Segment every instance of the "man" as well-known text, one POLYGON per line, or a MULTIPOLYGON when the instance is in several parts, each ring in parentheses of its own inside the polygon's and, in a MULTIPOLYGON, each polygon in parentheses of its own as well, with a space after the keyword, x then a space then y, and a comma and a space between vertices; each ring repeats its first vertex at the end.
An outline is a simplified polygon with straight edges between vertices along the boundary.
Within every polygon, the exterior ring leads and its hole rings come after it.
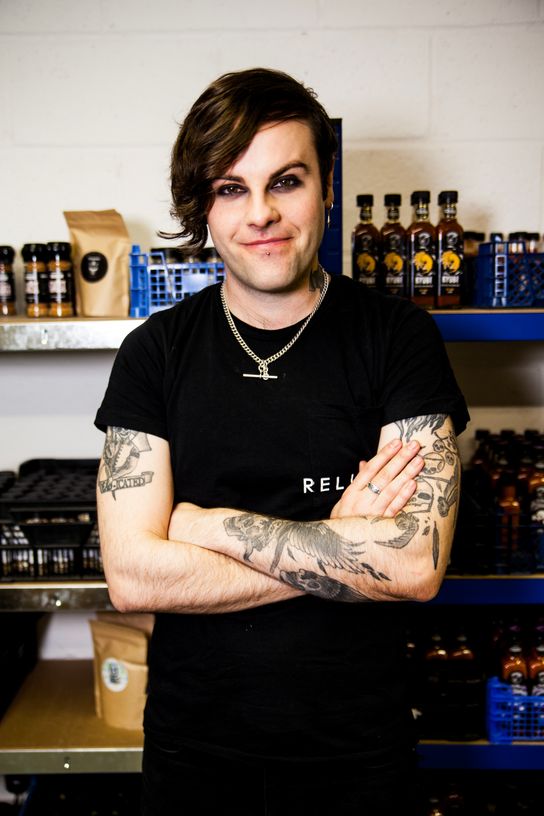
POLYGON ((331 277, 317 263, 317 253, 332 200, 332 168, 337 142, 329 119, 313 93, 283 73, 258 69, 220 76, 195 103, 180 130, 172 158, 173 210, 191 252, 203 247, 208 229, 227 270, 225 281, 154 317, 129 335, 118 355, 96 425, 107 431, 98 492, 101 543, 111 598, 118 609, 158 612, 150 653, 150 684, 145 719, 143 810, 144 814, 367 814, 416 813, 412 731, 402 673, 402 607, 392 601, 429 599, 437 593, 446 568, 455 523, 460 469, 455 434, 465 427, 467 413, 432 318, 409 303, 369 291, 345 277, 331 277))

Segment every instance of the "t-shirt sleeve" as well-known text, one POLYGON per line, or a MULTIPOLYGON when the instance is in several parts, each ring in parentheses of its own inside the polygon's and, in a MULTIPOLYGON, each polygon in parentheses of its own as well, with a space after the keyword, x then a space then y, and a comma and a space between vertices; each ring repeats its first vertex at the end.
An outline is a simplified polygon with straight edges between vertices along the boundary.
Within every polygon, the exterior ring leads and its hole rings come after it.
POLYGON ((407 303, 404 308, 400 308, 391 322, 387 345, 382 393, 384 412, 384 425, 408 417, 439 413, 450 414, 457 434, 462 432, 470 419, 465 400, 457 383, 448 358, 444 342, 433 318, 423 310, 407 303))
POLYGON ((105 395, 96 415, 95 426, 104 432, 108 426, 121 427, 152 434, 168 440, 164 392, 166 345, 163 332, 156 321, 148 319, 145 323, 135 329, 125 338, 116 356, 109 380, 105 395))

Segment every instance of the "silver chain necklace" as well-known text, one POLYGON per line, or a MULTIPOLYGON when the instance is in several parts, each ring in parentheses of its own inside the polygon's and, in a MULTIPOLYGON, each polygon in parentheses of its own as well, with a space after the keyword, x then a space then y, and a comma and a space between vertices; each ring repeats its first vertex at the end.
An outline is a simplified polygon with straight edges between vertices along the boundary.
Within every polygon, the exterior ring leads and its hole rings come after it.
POLYGON ((320 267, 323 277, 323 287, 319 299, 312 311, 305 320, 291 340, 280 350, 266 359, 259 358, 247 344, 240 334, 235 324, 231 313, 227 304, 224 290, 225 282, 222 283, 220 289, 220 296, 226 318, 229 326, 235 338, 248 356, 256 362, 258 366, 258 374, 243 373, 243 377, 248 378, 257 378, 266 380, 279 378, 275 375, 269 375, 268 366, 280 358, 293 346, 321 305, 328 289, 329 281, 328 274, 320 267))

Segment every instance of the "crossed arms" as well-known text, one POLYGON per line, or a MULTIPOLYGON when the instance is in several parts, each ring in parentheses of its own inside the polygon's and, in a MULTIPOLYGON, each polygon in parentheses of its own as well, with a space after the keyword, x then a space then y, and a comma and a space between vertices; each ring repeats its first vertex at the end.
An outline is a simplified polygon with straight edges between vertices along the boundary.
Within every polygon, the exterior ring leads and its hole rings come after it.
POLYGON ((168 442, 160 438, 120 428, 109 428, 98 478, 98 506, 102 552, 112 603, 122 611, 228 612, 283 600, 307 593, 335 601, 429 600, 438 591, 448 562, 458 503, 460 467, 453 425, 446 415, 428 415, 395 422, 382 428, 378 454, 370 461, 361 463, 358 475, 341 497, 328 519, 316 522, 295 522, 227 508, 204 509, 185 503, 174 506, 168 442), (369 480, 383 488, 378 497, 366 488, 369 480))

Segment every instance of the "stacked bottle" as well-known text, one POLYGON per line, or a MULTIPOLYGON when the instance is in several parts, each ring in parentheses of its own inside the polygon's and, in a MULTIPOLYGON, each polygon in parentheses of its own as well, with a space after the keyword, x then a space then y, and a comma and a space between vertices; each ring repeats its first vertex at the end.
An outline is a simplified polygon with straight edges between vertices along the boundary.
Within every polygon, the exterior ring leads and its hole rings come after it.
POLYGON ((360 211, 360 218, 352 233, 352 274, 354 279, 367 286, 379 289, 389 294, 406 297, 424 308, 455 308, 461 305, 465 293, 464 264, 464 232, 457 220, 456 212, 458 191, 442 191, 437 199, 442 212, 436 228, 430 221, 430 191, 414 191, 410 199, 413 210, 413 219, 407 230, 401 225, 399 214, 402 198, 400 194, 390 193, 384 196, 386 215, 385 223, 379 231, 373 221, 373 195, 358 195, 356 201, 360 211))
POLYGON ((497 529, 494 544, 493 571, 500 574, 512 572, 527 573, 544 571, 544 435, 534 429, 527 429, 522 434, 506 429, 495 435, 484 428, 476 431, 477 447, 470 464, 466 486, 481 508, 491 505, 496 514, 497 529))

